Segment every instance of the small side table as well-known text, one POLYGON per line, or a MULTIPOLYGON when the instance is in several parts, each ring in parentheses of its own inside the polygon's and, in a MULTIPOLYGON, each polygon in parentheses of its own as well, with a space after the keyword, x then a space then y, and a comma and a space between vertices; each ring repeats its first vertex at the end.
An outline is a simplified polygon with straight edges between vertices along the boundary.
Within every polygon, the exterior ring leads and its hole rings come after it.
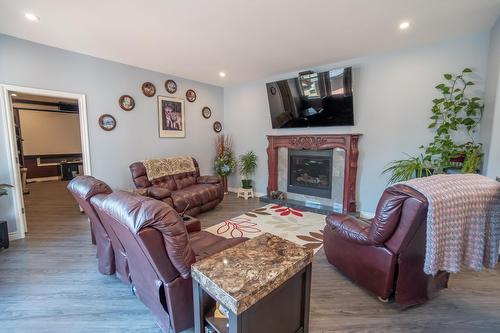
POLYGON ((248 189, 240 188, 239 187, 237 194, 237 198, 241 197, 245 199, 246 200, 249 198, 254 198, 254 193, 253 188, 248 189))
POLYGON ((193 283, 194 327, 195 333, 203 333, 205 326, 209 325, 218 333, 249 333, 262 332, 287 333, 308 332, 309 320, 311 276, 313 251, 294 243, 269 233, 265 233, 261 235, 201 260, 191 266, 191 274, 193 283), (214 310, 215 301, 223 305, 229 312, 228 319, 215 317, 214 310))

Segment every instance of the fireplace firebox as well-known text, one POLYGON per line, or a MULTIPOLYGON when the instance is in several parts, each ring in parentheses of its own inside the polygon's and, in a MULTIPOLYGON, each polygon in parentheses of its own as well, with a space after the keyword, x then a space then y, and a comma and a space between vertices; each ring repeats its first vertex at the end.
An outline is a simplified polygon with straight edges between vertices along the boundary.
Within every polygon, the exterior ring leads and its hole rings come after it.
POLYGON ((287 191, 290 192, 326 198, 332 198, 332 164, 333 150, 296 150, 288 149, 288 180, 287 191))

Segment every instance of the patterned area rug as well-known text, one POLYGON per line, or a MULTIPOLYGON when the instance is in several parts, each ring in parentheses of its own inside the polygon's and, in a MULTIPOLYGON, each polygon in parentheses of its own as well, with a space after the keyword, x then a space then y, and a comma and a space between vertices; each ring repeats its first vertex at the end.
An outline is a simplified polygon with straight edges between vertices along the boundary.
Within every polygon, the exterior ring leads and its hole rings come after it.
POLYGON ((270 204, 230 219, 208 228, 204 230, 226 238, 245 237, 252 238, 266 232, 271 233, 303 246, 313 249, 315 253, 320 250, 323 244, 323 229, 325 225, 325 215, 308 212, 279 205, 270 204))

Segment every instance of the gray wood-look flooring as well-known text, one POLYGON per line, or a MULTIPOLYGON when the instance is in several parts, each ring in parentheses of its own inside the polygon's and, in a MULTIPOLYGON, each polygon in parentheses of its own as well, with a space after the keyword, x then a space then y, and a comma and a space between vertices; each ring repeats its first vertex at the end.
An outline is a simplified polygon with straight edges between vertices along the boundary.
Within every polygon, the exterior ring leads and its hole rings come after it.
MULTIPOLYGON (((66 191, 64 182, 49 182, 29 185, 32 194, 25 196, 29 232, 26 239, 12 242, 9 250, 0 250, 0 332, 160 332, 147 308, 131 294, 129 288, 112 276, 98 274, 95 256, 95 248, 90 242, 87 218, 78 211, 78 207, 66 191)), ((449 289, 440 293, 438 297, 425 305, 400 311, 392 304, 384 304, 346 279, 333 267, 327 263, 324 253, 320 251, 314 258, 312 282, 310 332, 500 332, 500 268, 479 273, 468 271, 452 276, 449 289)), ((230 194, 218 208, 201 216, 204 228, 262 205, 258 200, 241 200, 230 194)))

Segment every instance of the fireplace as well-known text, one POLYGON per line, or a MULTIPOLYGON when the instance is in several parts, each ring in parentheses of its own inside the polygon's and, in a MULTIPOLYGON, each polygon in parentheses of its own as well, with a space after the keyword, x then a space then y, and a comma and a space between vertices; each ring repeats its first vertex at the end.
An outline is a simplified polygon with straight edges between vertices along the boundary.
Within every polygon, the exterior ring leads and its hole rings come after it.
POLYGON ((276 202, 270 195, 276 191, 288 193, 286 204, 299 208, 308 209, 314 206, 315 211, 326 214, 332 211, 351 212, 356 212, 356 185, 358 150, 357 144, 361 134, 329 134, 325 135, 269 135, 267 151, 268 155, 268 179, 267 196, 260 197, 263 202, 276 202), (329 162, 330 164, 328 173, 325 169, 329 162), (317 191, 314 195, 308 191, 317 191))
POLYGON ((296 150, 288 149, 288 180, 287 191, 290 192, 326 198, 332 198, 332 164, 333 150, 296 150))

